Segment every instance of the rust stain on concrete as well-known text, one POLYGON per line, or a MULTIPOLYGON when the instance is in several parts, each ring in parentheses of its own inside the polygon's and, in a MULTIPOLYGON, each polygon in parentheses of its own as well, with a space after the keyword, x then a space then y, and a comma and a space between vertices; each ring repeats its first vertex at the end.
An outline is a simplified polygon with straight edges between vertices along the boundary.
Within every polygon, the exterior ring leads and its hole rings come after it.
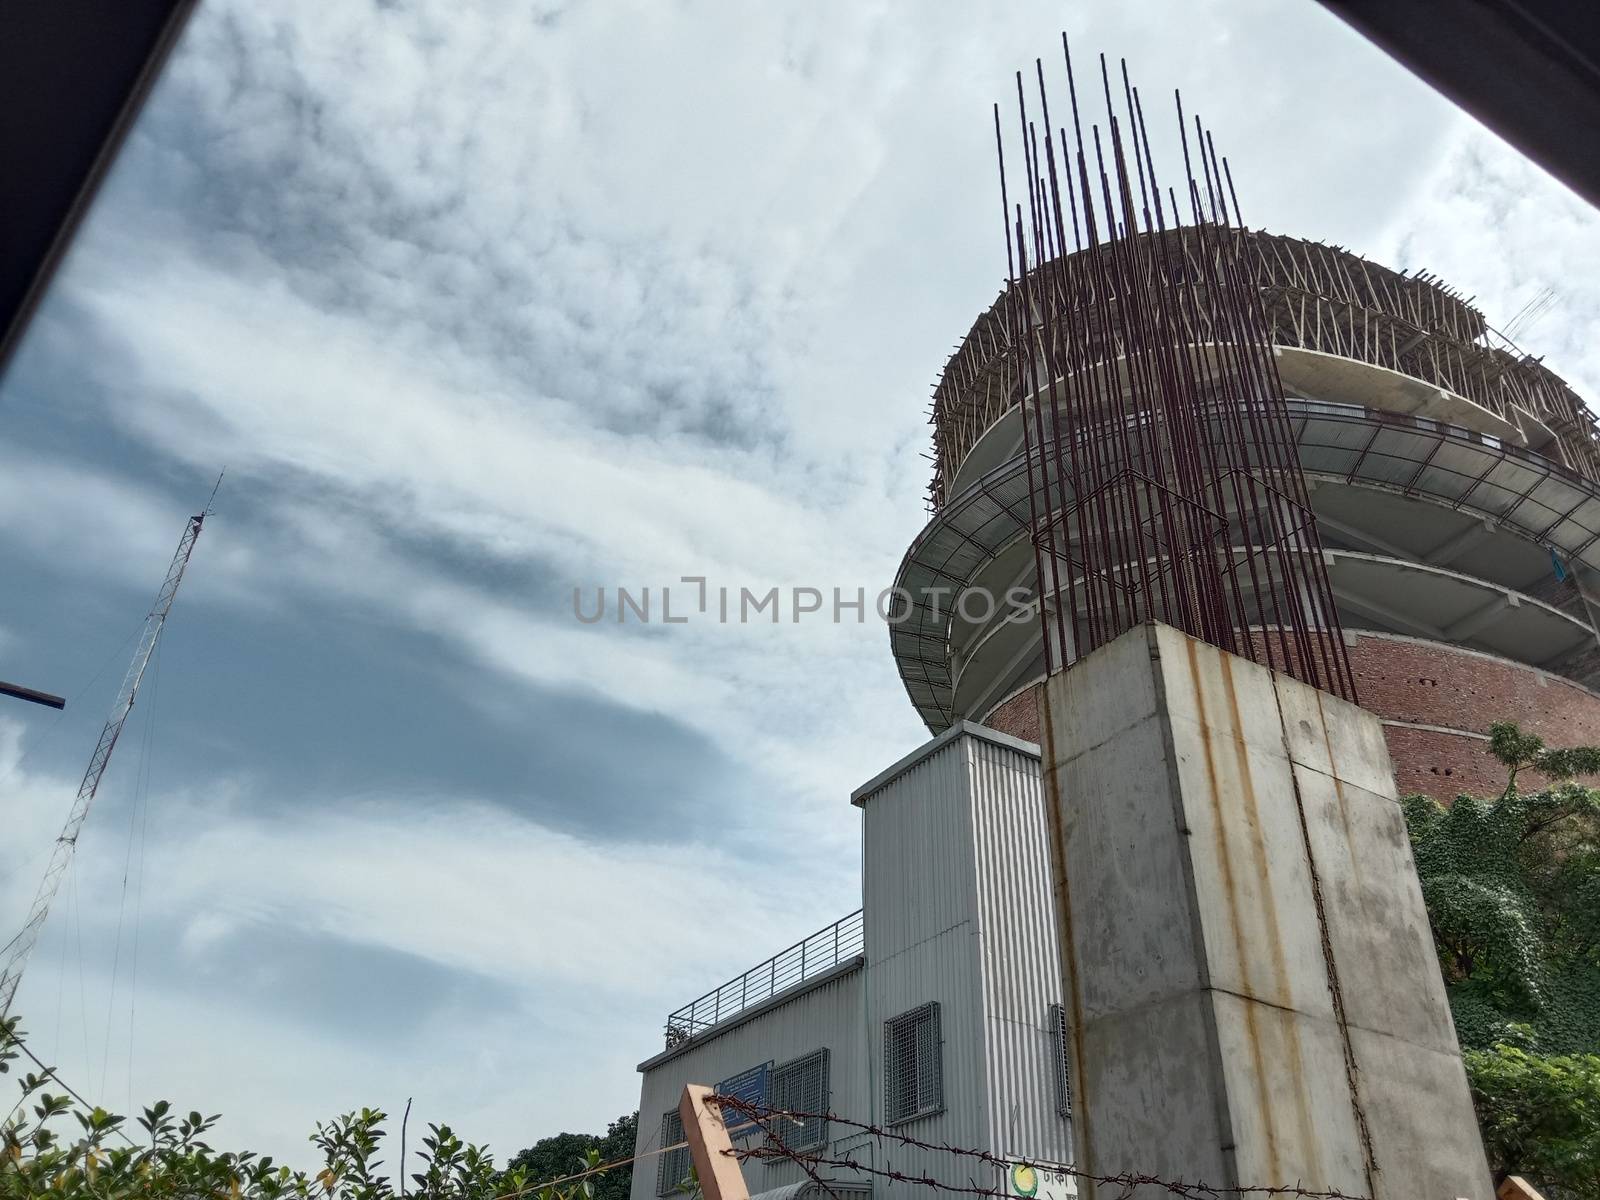
MULTIPOLYGON (((1230 655, 1218 652, 1216 657, 1227 696, 1241 790, 1240 798, 1246 814, 1259 885, 1258 890, 1272 963, 1274 1004, 1292 1014, 1296 1012, 1261 819, 1259 801, 1254 788, 1230 655)), ((1300 1165, 1310 1169, 1318 1179, 1323 1173, 1315 1125, 1303 1084, 1305 1073, 1297 1022, 1293 1014, 1278 1019, 1285 1032, 1287 1067, 1293 1086, 1297 1131, 1305 1159, 1300 1165)), ((1258 1076, 1262 1108, 1269 1111, 1273 1108, 1267 1077, 1258 1076)))
MULTIPOLYGON (((1211 728, 1200 678, 1197 642, 1185 634, 1185 643, 1196 700, 1196 709, 1201 731, 1200 739, 1206 768, 1207 792, 1213 813, 1217 856, 1229 912, 1229 923, 1233 937, 1243 990, 1248 994, 1253 994, 1246 940, 1240 917, 1240 903, 1227 834, 1216 763, 1209 735, 1211 728)), ((1266 1063, 1253 1000, 1246 998, 1242 1004, 1246 1034, 1255 1075, 1264 1090, 1266 1077, 1266 1063)), ((1271 1177, 1276 1180, 1282 1173, 1276 1120, 1271 1105, 1263 1103, 1260 1107, 1271 1177)))

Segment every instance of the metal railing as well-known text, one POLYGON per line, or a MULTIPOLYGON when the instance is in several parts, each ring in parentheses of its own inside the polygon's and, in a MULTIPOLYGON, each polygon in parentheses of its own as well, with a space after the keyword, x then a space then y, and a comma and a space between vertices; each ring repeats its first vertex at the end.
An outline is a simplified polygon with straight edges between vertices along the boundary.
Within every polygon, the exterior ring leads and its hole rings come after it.
POLYGON ((672 1048, 750 1008, 864 953, 864 926, 862 910, 857 910, 802 940, 670 1014, 666 1023, 666 1047, 672 1048))

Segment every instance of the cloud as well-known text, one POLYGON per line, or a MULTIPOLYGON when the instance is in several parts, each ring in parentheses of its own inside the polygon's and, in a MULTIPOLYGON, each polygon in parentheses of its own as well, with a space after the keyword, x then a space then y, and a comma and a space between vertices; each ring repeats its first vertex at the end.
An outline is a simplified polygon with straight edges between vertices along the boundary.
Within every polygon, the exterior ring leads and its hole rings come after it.
POLYGON ((57 531, 62 524, 74 530, 74 541, 100 569, 107 569, 123 583, 148 583, 150 576, 148 564, 171 556, 181 530, 148 490, 117 478, 83 470, 71 461, 6 453, 0 475, 0 526, 11 544, 39 556, 54 555, 60 546, 57 531))
MULTIPOLYGON (((363 1090, 411 1087, 464 1101, 470 1113, 488 1118, 495 1099, 508 1107, 473 1131, 499 1141, 528 1138, 523 1119, 569 1124, 574 1109, 595 1124, 614 1114, 617 1078, 648 1053, 665 1012, 754 960, 742 936, 749 927, 799 936, 833 915, 797 911, 789 894, 769 888, 769 863, 733 856, 706 841, 620 844, 573 836, 464 796, 309 797, 295 819, 286 821, 251 785, 210 778, 145 796, 125 785, 103 796, 18 1000, 42 1051, 56 1057, 70 1083, 103 1093, 131 1056, 139 1086, 202 1107, 236 1111, 235 1127, 271 1135, 267 1150, 296 1155, 296 1135, 338 1106, 395 1101, 363 1090), (493 1072, 461 1074, 433 1087, 371 1063, 390 1038, 470 1059, 490 1027, 506 1039, 493 1072), (134 903, 142 915, 137 1015, 128 1010, 134 903), (353 1000, 350 965, 383 976, 392 992, 353 1000), (74 965, 88 980, 61 1027, 44 1020, 70 991, 74 965), (281 1046, 297 1068, 287 1073, 258 1060, 261 1045, 281 1046), (640 1030, 640 1037, 619 1045, 609 1020, 640 1030), (173 1018, 197 1007, 208 1013, 201 1029, 173 1018), (317 1006, 303 997, 345 994, 345 1002, 317 1006), (527 1111, 530 1085, 547 1095, 527 1111), (120 986, 113 990, 112 959, 120 962, 120 986), (150 836, 130 843, 142 820, 150 836), (87 1054, 76 1053, 80 1024, 87 1054)), ((20 769, 16 725, 0 720, 0 764, 21 816, 0 863, 7 912, 23 903, 57 827, 71 781, 20 769)))
POLYGON ((736 861, 703 841, 674 844, 603 844, 509 816, 503 809, 448 797, 405 797, 403 802, 332 803, 293 822, 257 822, 237 807, 219 824, 191 810, 165 853, 182 865, 165 884, 156 918, 192 912, 186 935, 200 951, 257 926, 376 947, 533 991, 574 989, 636 993, 640 977, 659 995, 692 990, 724 949, 725 933, 709 915, 743 909, 760 925, 769 925, 788 900, 761 888, 762 864, 736 861))
POLYGON ((1414 270, 1425 266, 1474 299, 1494 327, 1505 329, 1521 310, 1549 290, 1553 301, 1541 316, 1515 330, 1515 340, 1527 351, 1540 356, 1593 404, 1600 398, 1600 347, 1592 336, 1593 314, 1600 305, 1600 224, 1595 209, 1482 127, 1466 126, 1450 142, 1447 153, 1420 191, 1417 204, 1396 216, 1383 239, 1396 266, 1414 270))
MULTIPOLYGON (((571 587, 652 587, 703 574, 713 586, 883 588, 923 519, 924 389, 1002 277, 988 107, 1069 20, 1080 53, 1126 51, 1151 96, 1174 83, 1220 132, 1250 220, 1288 232, 1432 255, 1474 245, 1472 271, 1513 250, 1495 230, 1523 177, 1498 165, 1485 202, 1482 169, 1452 149, 1460 117, 1325 11, 1254 0, 1073 9, 1025 4, 985 13, 890 3, 732 9, 699 3, 454 6, 218 2, 200 7, 0 393, 12 438, 0 464, 0 550, 14 574, 6 651, 31 678, 83 680, 105 629, 136 617, 217 468, 230 469, 174 618, 148 859, 130 1084, 225 1111, 236 1142, 296 1153, 311 1118, 376 1100, 514 1148, 558 1127, 599 1127, 637 1096, 632 1064, 654 1048, 664 1010, 844 912, 858 896, 858 821, 847 792, 921 738, 877 622, 583 626, 571 617, 571 587)), ((26 1002, 75 1073, 98 1084, 121 1050, 126 987, 108 978, 138 768, 116 763, 75 868, 81 897, 53 919, 26 1002)), ((17 846, 48 847, 74 782, 75 732, 20 773, 17 846)), ((32 865, 0 890, 1 914, 26 908, 32 865)), ((1534 245, 1515 303, 1557 264, 1534 245)), ((1568 335, 1551 355, 1592 353, 1568 335)))

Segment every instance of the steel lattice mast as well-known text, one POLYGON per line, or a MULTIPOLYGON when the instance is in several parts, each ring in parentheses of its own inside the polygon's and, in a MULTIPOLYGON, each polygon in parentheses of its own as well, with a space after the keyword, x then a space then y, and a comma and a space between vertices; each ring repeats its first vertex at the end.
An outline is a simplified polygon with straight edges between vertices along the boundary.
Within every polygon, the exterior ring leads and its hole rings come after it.
POLYGON ((1 952, 4 967, 0 967, 0 1021, 7 1017, 22 975, 61 882, 71 862, 76 843, 159 639, 211 504, 203 512, 190 517, 154 603, 146 618, 136 651, 86 769, 65 826, 56 841, 52 856, 23 927, 1 952))

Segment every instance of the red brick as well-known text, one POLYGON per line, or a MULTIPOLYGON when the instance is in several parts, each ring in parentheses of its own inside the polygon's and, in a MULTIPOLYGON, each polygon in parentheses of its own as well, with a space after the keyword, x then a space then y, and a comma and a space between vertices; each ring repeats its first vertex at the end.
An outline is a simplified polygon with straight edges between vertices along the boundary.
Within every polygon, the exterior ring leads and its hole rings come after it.
POLYGON ((1003 702, 981 720, 983 725, 1036 744, 1041 741, 1040 734, 1037 693, 1037 685, 1027 688, 1003 702))
MULTIPOLYGON (((1505 784, 1505 770, 1487 754, 1484 736, 1494 721, 1511 720, 1556 746, 1600 744, 1600 695, 1561 677, 1497 657, 1426 640, 1363 632, 1350 635, 1349 653, 1360 703, 1383 719, 1400 794, 1424 793, 1446 801, 1461 793, 1484 794, 1499 792, 1505 784)), ((1039 741, 1036 689, 1028 688, 995 707, 982 723, 1031 742, 1039 741)))

